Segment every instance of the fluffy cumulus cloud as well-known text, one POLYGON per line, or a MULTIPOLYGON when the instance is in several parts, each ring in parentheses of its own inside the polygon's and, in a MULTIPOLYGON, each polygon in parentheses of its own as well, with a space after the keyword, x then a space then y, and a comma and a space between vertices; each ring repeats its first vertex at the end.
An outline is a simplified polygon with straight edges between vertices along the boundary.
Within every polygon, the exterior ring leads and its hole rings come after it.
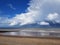
MULTIPOLYGON (((7 19, 9 20, 5 22, 8 23, 9 26, 13 26, 18 24, 22 26, 23 25, 24 25, 28 24, 40 22, 40 23, 42 25, 49 25, 49 23, 45 22, 41 22, 39 21, 42 21, 46 19, 47 16, 47 19, 52 20, 57 20, 55 21, 59 22, 59 18, 58 20, 59 14, 58 13, 60 13, 60 1, 58 0, 31 0, 29 4, 28 2, 29 8, 28 6, 26 10, 28 11, 26 13, 16 14, 16 16, 10 19, 7 19), (55 13, 56 11, 57 13, 55 13)), ((12 8, 12 5, 9 6, 12 8)), ((6 20, 6 19, 5 18, 5 20, 6 20)))
POLYGON ((22 13, 22 14, 18 14, 14 18, 12 18, 11 23, 10 25, 15 25, 20 23, 20 25, 30 24, 35 22, 35 19, 34 19, 36 16, 34 14, 36 14, 36 12, 29 12, 24 14, 22 13), (33 15, 32 15, 33 14, 33 15))
POLYGON ((46 17, 50 20, 54 20, 58 18, 60 16, 56 13, 52 14, 50 14, 46 17))
POLYGON ((60 23, 60 15, 57 13, 50 13, 49 15, 48 13, 47 19, 51 21, 56 21, 54 22, 60 23))
POLYGON ((28 12, 19 14, 15 14, 17 15, 10 20, 12 20, 10 24, 11 26, 14 25, 18 24, 23 25, 34 23, 37 21, 40 14, 40 7, 41 7, 40 3, 36 3, 36 2, 40 2, 40 0, 34 0, 36 1, 32 0, 31 0, 29 4, 30 6, 27 8, 28 12))
POLYGON ((50 25, 48 24, 50 23, 46 22, 43 21, 37 24, 44 25, 50 25))

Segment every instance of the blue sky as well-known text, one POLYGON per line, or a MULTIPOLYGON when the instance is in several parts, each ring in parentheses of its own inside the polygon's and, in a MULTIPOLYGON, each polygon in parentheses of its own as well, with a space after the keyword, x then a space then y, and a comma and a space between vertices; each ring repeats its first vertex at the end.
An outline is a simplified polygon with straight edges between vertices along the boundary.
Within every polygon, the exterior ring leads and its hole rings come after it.
POLYGON ((16 15, 14 14, 19 14, 25 12, 26 8, 28 7, 27 2, 28 4, 29 0, 0 0, 0 16, 4 16, 2 17, 6 16, 10 16, 11 17, 16 15))
POLYGON ((26 25, 30 25, 31 24, 33 26, 32 27, 37 25, 38 27, 38 25, 43 26, 48 26, 46 27, 50 26, 54 27, 53 26, 59 27, 60 25, 60 1, 58 0, 0 0, 0 27, 8 27, 21 26, 19 27, 26 25), (32 24, 36 24, 34 25, 33 25, 32 24))

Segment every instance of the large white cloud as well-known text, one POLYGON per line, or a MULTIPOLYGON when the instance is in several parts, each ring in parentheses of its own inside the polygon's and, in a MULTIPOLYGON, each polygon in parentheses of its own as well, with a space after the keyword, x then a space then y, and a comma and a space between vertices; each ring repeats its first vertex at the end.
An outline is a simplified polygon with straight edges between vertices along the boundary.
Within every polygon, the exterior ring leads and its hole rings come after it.
POLYGON ((56 18, 59 18, 58 17, 58 13, 51 14, 54 12, 60 12, 59 8, 60 10, 59 4, 60 6, 60 1, 58 0, 31 0, 29 4, 28 2, 29 8, 28 6, 26 10, 28 11, 26 13, 16 14, 16 16, 10 19, 7 19, 9 20, 5 22, 10 22, 8 24, 9 26, 13 26, 19 24, 20 25, 24 25, 33 23, 37 23, 39 20, 39 22, 43 20, 46 20, 44 19, 48 16, 48 19, 51 20, 55 20, 57 19, 57 23, 58 21, 59 23, 59 19, 56 18), (48 15, 48 14, 49 14, 50 15, 48 15))
POLYGON ((30 24, 35 22, 35 19, 33 19, 37 16, 33 15, 37 13, 34 11, 35 12, 30 12, 23 14, 18 14, 13 18, 11 20, 11 24, 9 25, 15 25, 20 23, 20 25, 30 24))
POLYGON ((40 14, 40 9, 41 5, 40 0, 31 0, 29 4, 30 6, 27 8, 28 12, 26 13, 18 14, 17 13, 15 17, 13 17, 10 25, 13 26, 11 25, 15 25, 19 23, 21 24, 19 25, 22 25, 34 23, 37 21, 40 14), (39 3, 36 3, 37 2, 39 3))
POLYGON ((17 14, 14 18, 13 16, 13 20, 12 20, 10 25, 13 26, 11 25, 15 25, 19 23, 21 24, 19 25, 24 25, 28 24, 35 23, 38 21, 42 20, 43 19, 39 19, 41 14, 42 14, 41 9, 42 4, 43 5, 45 1, 37 0, 31 0, 29 4, 30 6, 27 8, 28 12, 27 13, 17 14), (41 2, 40 3, 40 1, 41 1, 41 2), (36 3, 37 2, 39 3, 36 3))

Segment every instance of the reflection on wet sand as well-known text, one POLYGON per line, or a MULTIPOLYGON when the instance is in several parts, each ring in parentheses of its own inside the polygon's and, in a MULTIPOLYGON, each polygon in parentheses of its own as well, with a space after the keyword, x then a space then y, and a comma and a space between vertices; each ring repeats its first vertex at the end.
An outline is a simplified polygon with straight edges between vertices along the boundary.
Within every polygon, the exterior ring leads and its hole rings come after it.
POLYGON ((60 31, 47 30, 31 30, 25 29, 27 30, 23 29, 25 30, 21 30, 14 32, 9 32, 1 33, 2 35, 6 35, 19 36, 26 36, 39 37, 60 37, 60 31))

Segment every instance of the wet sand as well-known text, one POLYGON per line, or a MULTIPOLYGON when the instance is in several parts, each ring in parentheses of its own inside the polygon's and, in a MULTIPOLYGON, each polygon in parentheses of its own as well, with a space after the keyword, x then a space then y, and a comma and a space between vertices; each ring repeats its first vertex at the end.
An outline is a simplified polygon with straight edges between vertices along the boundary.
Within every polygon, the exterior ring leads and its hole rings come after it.
POLYGON ((60 45, 60 39, 56 38, 30 38, 24 37, 26 38, 22 37, 14 37, 4 36, 0 36, 0 45, 60 45))

